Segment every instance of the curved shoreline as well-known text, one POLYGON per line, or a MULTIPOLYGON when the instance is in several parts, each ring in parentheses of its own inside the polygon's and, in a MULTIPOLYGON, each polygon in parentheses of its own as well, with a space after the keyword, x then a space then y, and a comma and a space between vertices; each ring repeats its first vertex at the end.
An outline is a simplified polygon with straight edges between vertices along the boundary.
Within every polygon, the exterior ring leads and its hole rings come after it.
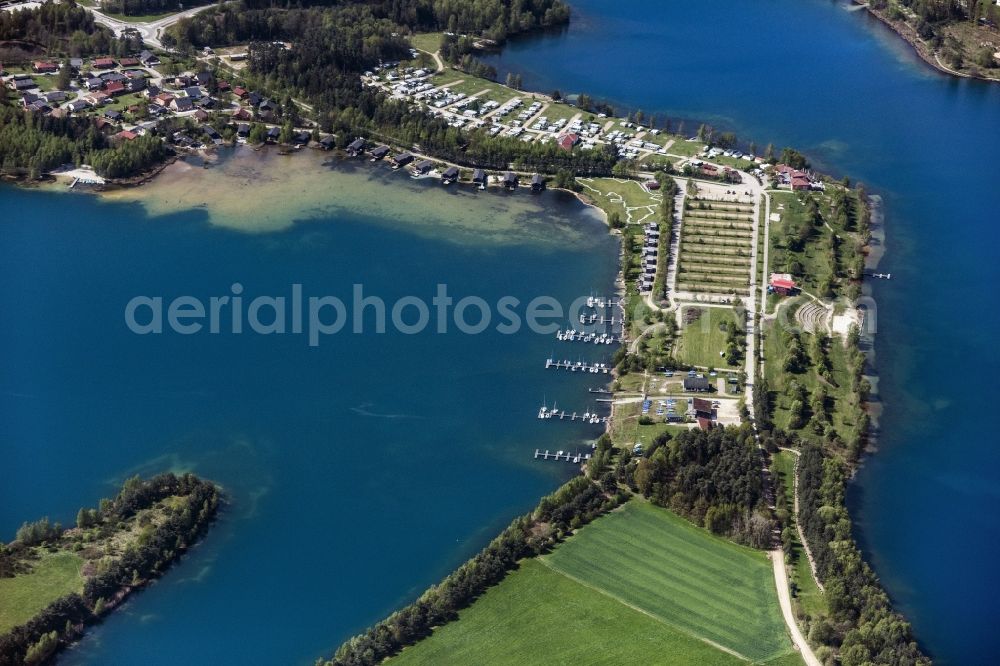
POLYGON ((871 8, 870 3, 860 0, 850 0, 854 5, 865 9, 867 14, 875 18, 910 46, 910 47, 922 61, 937 71, 954 77, 991 82, 1000 82, 1000 77, 992 77, 961 72, 952 69, 943 64, 937 56, 916 33, 913 27, 903 21, 895 21, 887 16, 884 11, 871 8))

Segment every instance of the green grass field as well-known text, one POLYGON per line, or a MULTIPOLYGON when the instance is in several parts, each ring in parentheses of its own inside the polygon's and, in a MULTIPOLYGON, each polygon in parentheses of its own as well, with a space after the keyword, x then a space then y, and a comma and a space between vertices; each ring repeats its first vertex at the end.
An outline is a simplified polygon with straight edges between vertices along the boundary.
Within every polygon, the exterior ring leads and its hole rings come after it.
POLYGON ((595 521, 547 555, 527 562, 458 616, 459 620, 436 630, 433 635, 390 660, 391 664, 719 664, 760 663, 788 665, 801 663, 787 638, 777 602, 770 564, 764 555, 713 536, 665 510, 634 500, 622 509, 595 521))
POLYGON ((40 559, 34 562, 31 572, 10 578, 0 578, 0 634, 27 621, 39 611, 57 598, 74 591, 82 591, 83 579, 80 571, 83 560, 77 555, 67 551, 52 553, 42 550, 40 554, 40 559))
POLYGON ((728 367, 725 360, 718 352, 726 350, 727 333, 719 327, 730 321, 736 322, 734 311, 728 308, 708 307, 701 307, 702 313, 701 318, 683 326, 676 357, 686 363, 700 366, 721 368, 728 367))
POLYGON ((578 178, 584 193, 609 215, 613 212, 618 212, 623 222, 630 224, 653 222, 659 222, 659 207, 663 195, 649 193, 638 181, 615 178, 578 178))
POLYGON ((416 33, 409 36, 409 40, 413 47, 419 50, 431 53, 438 51, 443 37, 443 32, 433 32, 429 33, 416 33))
POLYGON ((663 655, 669 654, 671 664, 741 664, 741 660, 677 631, 657 620, 572 580, 537 560, 528 560, 501 584, 490 590, 470 608, 460 613, 460 619, 436 630, 431 637, 409 648, 387 662, 394 665, 487 664, 491 666, 537 664, 645 664, 662 663, 663 655))

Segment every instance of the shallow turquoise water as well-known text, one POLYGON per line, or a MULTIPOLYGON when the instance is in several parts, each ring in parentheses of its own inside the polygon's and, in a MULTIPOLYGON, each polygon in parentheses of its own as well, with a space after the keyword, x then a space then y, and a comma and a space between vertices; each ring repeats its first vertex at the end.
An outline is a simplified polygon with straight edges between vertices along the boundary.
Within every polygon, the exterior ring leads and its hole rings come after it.
POLYGON ((576 0, 574 18, 568 31, 515 42, 489 61, 501 70, 522 73, 525 89, 587 94, 674 118, 701 118, 763 145, 796 146, 822 167, 861 180, 885 198, 888 255, 881 265, 893 278, 873 285, 878 304, 877 361, 885 410, 878 453, 867 461, 850 493, 857 534, 891 595, 913 623, 919 639, 941 664, 993 664, 1000 653, 1000 572, 994 564, 1000 540, 1000 449, 992 416, 1000 396, 995 379, 1000 369, 994 341, 1000 322, 998 240, 1000 155, 1000 86, 942 76, 926 66, 889 30, 843 3, 818 0, 672 2, 576 0))
MULTIPOLYGON (((475 294, 492 303, 501 296, 551 295, 563 301, 613 286, 618 244, 594 213, 566 195, 499 195, 414 183, 400 174, 358 169, 329 175, 339 186, 359 192, 354 213, 310 220, 279 232, 250 234, 210 226, 202 209, 151 218, 136 204, 105 203, 91 197, 0 188, 0 208, 24 212, 0 220, 0 349, 0 443, 4 452, 0 504, 0 536, 9 540, 22 520, 45 515, 69 523, 80 505, 93 505, 130 474, 190 469, 222 484, 231 500, 219 524, 180 565, 89 634, 66 658, 66 664, 307 663, 409 600, 487 542, 513 516, 528 509, 570 474, 570 465, 531 461, 534 448, 572 448, 599 433, 598 427, 539 421, 534 417, 543 398, 581 411, 594 405, 586 388, 601 384, 596 378, 543 370, 543 361, 558 345, 553 336, 530 333, 335 335, 312 349, 302 336, 218 335, 137 336, 126 330, 124 304, 135 295, 221 295, 241 281, 246 295, 286 295, 292 283, 303 283, 305 294, 350 297, 354 282, 391 301, 405 295, 432 296, 440 282, 457 298, 475 294), (441 232, 408 233, 403 209, 392 226, 365 218, 363 197, 374 187, 406 188, 408 205, 440 211, 441 232), (484 218, 483 236, 502 221, 515 223, 502 242, 455 242, 449 225, 457 211, 484 218)), ((572 350, 573 356, 598 359, 611 353, 605 348, 572 350)))

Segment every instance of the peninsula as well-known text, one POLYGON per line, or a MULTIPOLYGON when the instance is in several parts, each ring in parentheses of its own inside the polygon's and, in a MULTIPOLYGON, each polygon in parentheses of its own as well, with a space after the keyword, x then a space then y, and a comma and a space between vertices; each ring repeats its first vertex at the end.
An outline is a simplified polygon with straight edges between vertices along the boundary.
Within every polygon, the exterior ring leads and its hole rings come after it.
POLYGON ((912 46, 923 60, 940 71, 954 75, 1000 82, 1000 5, 986 0, 970 0, 963 2, 908 2, 900 0, 855 0, 872 15, 882 21, 912 46))
POLYGON ((164 474, 145 480, 135 477, 127 480, 114 498, 102 500, 97 508, 80 508, 75 527, 65 529, 46 518, 21 525, 13 542, 0 546, 0 665, 45 664, 61 649, 82 637, 88 625, 99 622, 134 593, 161 575, 204 535, 218 511, 220 495, 215 485, 191 475, 164 474))

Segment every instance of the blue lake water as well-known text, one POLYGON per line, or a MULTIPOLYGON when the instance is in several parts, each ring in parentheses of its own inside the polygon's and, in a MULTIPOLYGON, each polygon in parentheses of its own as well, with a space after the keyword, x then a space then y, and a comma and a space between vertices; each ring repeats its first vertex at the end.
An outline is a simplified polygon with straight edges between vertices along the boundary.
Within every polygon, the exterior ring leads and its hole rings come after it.
MULTIPOLYGON (((535 416, 542 399, 581 411, 596 406, 586 388, 603 384, 599 376, 545 371, 542 361, 559 347, 553 335, 485 333, 333 335, 311 348, 303 335, 199 334, 134 335, 125 327, 124 306, 135 295, 208 297, 231 294, 232 283, 242 283, 245 297, 289 295, 292 283, 302 283, 305 295, 334 295, 350 303, 353 283, 391 303, 408 294, 430 299, 441 282, 455 299, 475 295, 492 304, 507 294, 526 301, 543 294, 568 304, 574 297, 613 288, 619 246, 595 212, 562 193, 505 195, 424 184, 368 165, 332 172, 310 167, 328 188, 315 196, 337 201, 334 213, 287 201, 288 218, 310 218, 281 230, 252 234, 214 226, 205 207, 152 217, 136 203, 105 202, 89 196, 0 188, 0 208, 7 212, 0 221, 0 349, 1 536, 8 541, 22 520, 47 515, 69 524, 80 506, 94 504, 132 474, 187 469, 222 483, 231 501, 216 528, 180 565, 93 631, 64 658, 67 664, 310 663, 438 580, 569 476, 571 465, 532 461, 534 448, 575 448, 599 434, 599 426, 539 421, 535 416), (407 220, 428 215, 438 222, 411 229, 407 220), (380 199, 380 220, 365 214, 380 199)), ((561 350, 575 358, 605 359, 609 348, 561 350)), ((221 195, 235 183, 211 170, 202 174, 221 195)), ((248 217, 270 194, 261 192, 243 201, 248 217)), ((312 158, 302 155, 283 159, 299 167, 312 158)))
POLYGON ((850 492, 857 536, 896 603, 914 625, 919 640, 941 664, 993 664, 1000 653, 1000 572, 994 564, 1000 540, 1000 446, 991 414, 1000 396, 995 379, 1000 369, 996 347, 1000 276, 1000 180, 1000 86, 943 76, 923 64, 902 41, 877 22, 841 2, 806 0, 672 2, 575 0, 572 25, 563 32, 517 41, 489 60, 501 72, 521 72, 525 89, 581 93, 677 119, 701 119, 762 145, 793 146, 808 153, 815 165, 862 181, 885 198, 887 255, 880 267, 892 273, 892 281, 873 284, 878 306, 877 361, 884 412, 878 453, 867 460, 850 492))

